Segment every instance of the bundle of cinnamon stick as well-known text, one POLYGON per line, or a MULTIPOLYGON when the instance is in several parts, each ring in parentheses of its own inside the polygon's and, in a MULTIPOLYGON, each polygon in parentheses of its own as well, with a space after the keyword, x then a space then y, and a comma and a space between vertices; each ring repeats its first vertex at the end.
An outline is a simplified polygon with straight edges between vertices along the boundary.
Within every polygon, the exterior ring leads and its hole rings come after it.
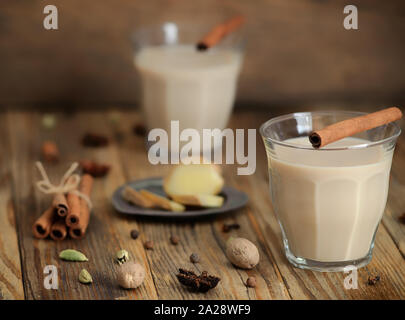
POLYGON ((59 241, 65 239, 68 234, 74 239, 78 239, 83 238, 87 229, 90 219, 90 210, 88 202, 82 197, 88 197, 89 199, 93 184, 93 180, 92 176, 88 174, 84 174, 81 179, 81 180, 78 192, 72 191, 66 194, 55 194, 51 206, 36 220, 33 226, 33 233, 36 238, 43 239, 49 236, 53 239, 59 241), (78 195, 84 195, 81 197, 78 195))

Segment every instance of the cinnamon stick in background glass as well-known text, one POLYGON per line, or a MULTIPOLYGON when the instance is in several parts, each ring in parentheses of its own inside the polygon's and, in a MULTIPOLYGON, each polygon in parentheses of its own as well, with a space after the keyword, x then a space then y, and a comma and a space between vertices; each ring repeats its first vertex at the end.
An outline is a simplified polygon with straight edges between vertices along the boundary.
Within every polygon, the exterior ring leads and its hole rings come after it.
POLYGON ((245 21, 245 18, 242 16, 236 16, 225 22, 216 26, 201 39, 197 44, 197 49, 201 51, 206 50, 214 46, 219 42, 227 35, 239 28, 245 21))
POLYGON ((57 241, 64 240, 66 237, 67 233, 67 229, 64 219, 60 218, 56 220, 51 227, 50 235, 52 239, 57 241))
MULTIPOLYGON (((70 228, 69 233, 70 236, 75 239, 79 239, 84 236, 88 226, 90 219, 90 209, 86 201, 82 198, 79 199, 80 207, 79 222, 75 225, 70 228)), ((90 196, 92 189, 94 178, 90 175, 86 174, 82 176, 79 192, 85 195, 90 198, 90 196)))
POLYGON ((35 222, 33 225, 33 233, 35 237, 39 239, 43 239, 47 237, 50 233, 51 229, 51 227, 55 219, 54 207, 52 206, 46 210, 35 222))
POLYGON ((331 143, 356 134, 365 131, 372 129, 397 120, 401 119, 402 113, 400 109, 396 107, 391 107, 376 112, 349 119, 335 123, 324 128, 313 132, 309 135, 309 139, 314 148, 321 148, 331 143))
POLYGON ((68 213, 69 209, 68 210, 68 205, 67 200, 64 194, 60 193, 62 194, 57 194, 55 195, 53 200, 52 205, 55 209, 56 213, 61 217, 65 217, 68 213))

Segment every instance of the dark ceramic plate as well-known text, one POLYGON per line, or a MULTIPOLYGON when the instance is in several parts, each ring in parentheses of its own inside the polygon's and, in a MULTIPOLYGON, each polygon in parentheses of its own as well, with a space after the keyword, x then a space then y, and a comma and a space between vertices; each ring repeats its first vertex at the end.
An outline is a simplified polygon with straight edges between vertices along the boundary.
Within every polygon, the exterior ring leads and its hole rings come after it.
POLYGON ((147 179, 130 182, 118 188, 114 193, 112 199, 112 204, 117 211, 125 214, 136 215, 162 217, 195 217, 212 215, 225 213, 245 206, 248 200, 248 196, 242 192, 230 187, 224 187, 220 195, 224 197, 224 203, 222 207, 218 208, 193 208, 187 207, 185 212, 177 212, 155 209, 146 209, 129 203, 122 198, 121 193, 124 187, 128 185, 136 190, 145 189, 151 192, 164 196, 166 196, 162 186, 163 182, 162 178, 150 178, 147 179))

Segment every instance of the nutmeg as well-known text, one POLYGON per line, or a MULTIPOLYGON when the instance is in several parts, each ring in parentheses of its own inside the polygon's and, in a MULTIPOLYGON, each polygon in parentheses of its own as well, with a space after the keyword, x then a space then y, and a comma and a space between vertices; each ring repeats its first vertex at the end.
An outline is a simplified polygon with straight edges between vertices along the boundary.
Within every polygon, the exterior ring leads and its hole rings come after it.
POLYGON ((118 284, 123 288, 127 289, 131 289, 139 287, 143 283, 145 276, 145 270, 143 266, 138 263, 129 262, 124 264, 119 268, 117 276, 118 284))
POLYGON ((259 253, 257 247, 253 243, 248 240, 244 238, 235 238, 231 237, 227 242, 226 249, 226 254, 231 263, 238 267, 245 269, 251 269, 256 266, 259 262, 259 253))

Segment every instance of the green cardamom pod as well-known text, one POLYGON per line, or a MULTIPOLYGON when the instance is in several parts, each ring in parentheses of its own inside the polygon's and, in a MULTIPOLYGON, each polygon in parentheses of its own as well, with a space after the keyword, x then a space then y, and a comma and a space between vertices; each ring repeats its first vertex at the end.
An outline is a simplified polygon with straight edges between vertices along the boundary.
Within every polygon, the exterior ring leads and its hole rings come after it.
POLYGON ((78 261, 82 262, 84 261, 88 261, 88 258, 82 253, 76 250, 70 249, 66 249, 68 250, 62 250, 64 251, 60 252, 59 256, 62 260, 73 261, 78 261))
POLYGON ((89 272, 85 269, 82 269, 79 275, 79 281, 84 284, 88 284, 93 282, 92 277, 89 272))
POLYGON ((129 253, 125 250, 124 249, 119 251, 116 254, 116 260, 119 265, 123 264, 129 260, 129 253))

